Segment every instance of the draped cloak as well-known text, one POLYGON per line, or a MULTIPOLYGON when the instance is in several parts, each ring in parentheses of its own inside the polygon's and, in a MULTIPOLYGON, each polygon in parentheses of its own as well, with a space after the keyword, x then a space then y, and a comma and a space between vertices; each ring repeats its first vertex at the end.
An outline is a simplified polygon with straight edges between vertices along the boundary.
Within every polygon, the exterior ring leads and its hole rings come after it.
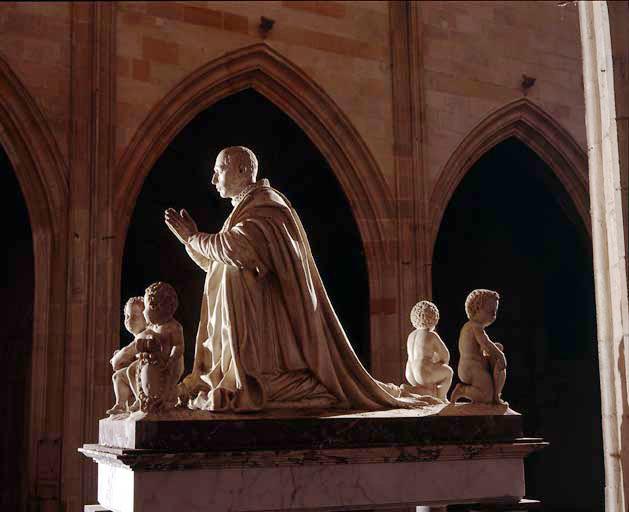
POLYGON ((256 183, 234 208, 220 232, 215 234, 197 233, 189 238, 186 246, 189 256, 207 273, 196 342, 193 372, 184 381, 184 386, 192 397, 191 407, 209 410, 251 411, 282 406, 324 406, 368 410, 417 406, 432 402, 416 397, 400 398, 395 388, 376 381, 365 369, 354 352, 332 307, 313 258, 306 234, 298 216, 285 197, 263 180, 256 183))

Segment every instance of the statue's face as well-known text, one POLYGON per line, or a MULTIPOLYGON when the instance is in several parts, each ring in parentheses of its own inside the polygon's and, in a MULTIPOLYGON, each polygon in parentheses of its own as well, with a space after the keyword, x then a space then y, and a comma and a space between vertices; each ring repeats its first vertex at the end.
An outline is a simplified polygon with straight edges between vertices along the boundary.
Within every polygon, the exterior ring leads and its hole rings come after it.
POLYGON ((488 326, 496 320, 497 312, 499 301, 496 297, 488 297, 484 302, 482 307, 479 312, 480 321, 483 325, 488 326))
POLYGON ((237 196, 247 184, 247 178, 240 171, 235 163, 228 163, 224 157, 222 152, 217 157, 211 182, 215 186, 221 197, 226 198, 231 198, 237 196))
POLYGON ((124 324, 126 329, 133 334, 136 335, 143 331, 146 327, 146 322, 143 313, 143 309, 139 305, 135 304, 129 304, 125 306, 124 313, 124 324))
POLYGON ((151 297, 147 291, 144 296, 144 302, 145 306, 144 311, 144 317, 147 323, 147 324, 151 324, 158 325, 162 323, 160 312, 156 305, 151 306, 151 297))
POLYGON ((161 313, 158 308, 153 308, 146 306, 144 312, 144 316, 148 324, 159 325, 165 322, 164 317, 161 313))

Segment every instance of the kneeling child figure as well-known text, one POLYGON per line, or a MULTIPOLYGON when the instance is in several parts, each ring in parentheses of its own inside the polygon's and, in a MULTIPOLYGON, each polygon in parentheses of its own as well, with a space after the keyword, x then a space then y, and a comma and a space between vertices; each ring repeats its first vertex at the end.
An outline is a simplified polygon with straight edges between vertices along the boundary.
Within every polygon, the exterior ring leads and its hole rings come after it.
POLYGON ((469 321, 465 323, 460 332, 459 343, 460 358, 458 368, 458 376, 461 381, 454 389, 451 396, 451 401, 455 402, 461 398, 466 398, 473 402, 491 404, 508 405, 500 396, 506 380, 506 361, 502 344, 493 342, 487 335, 484 329, 495 321, 500 297, 498 293, 490 290, 478 289, 471 292, 466 299, 465 308, 469 321))
POLYGON ((427 394, 435 397, 447 403, 447 394, 453 378, 453 370, 449 367, 450 353, 439 335, 434 331, 439 319, 439 312, 436 306, 428 301, 421 301, 414 306, 411 312, 411 323, 416 329, 409 334, 407 342, 408 357, 405 375, 411 386, 402 385, 402 393, 409 392, 422 395, 427 394))

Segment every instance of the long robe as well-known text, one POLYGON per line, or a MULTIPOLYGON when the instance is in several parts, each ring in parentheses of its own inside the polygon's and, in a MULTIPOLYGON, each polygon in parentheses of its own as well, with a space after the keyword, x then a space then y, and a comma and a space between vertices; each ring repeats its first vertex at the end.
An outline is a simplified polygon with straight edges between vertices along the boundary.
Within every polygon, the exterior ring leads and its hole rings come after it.
POLYGON ((330 406, 366 410, 415 406, 433 402, 423 400, 418 397, 396 398, 397 390, 375 380, 365 369, 354 352, 332 307, 314 261, 304 229, 296 213, 285 197, 262 180, 238 203, 217 234, 198 233, 190 237, 186 247, 191 258, 207 272, 196 344, 193 373, 183 381, 193 398, 192 407, 209 410, 250 411, 276 407, 330 406))

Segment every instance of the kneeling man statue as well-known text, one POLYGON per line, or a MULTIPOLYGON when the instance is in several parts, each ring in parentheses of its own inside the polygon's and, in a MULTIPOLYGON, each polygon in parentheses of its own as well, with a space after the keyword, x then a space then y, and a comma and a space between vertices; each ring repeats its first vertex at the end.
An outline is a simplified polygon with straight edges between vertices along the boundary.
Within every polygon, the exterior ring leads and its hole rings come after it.
POLYGON ((165 210, 165 223, 184 245, 190 257, 207 273, 197 336, 193 370, 179 386, 180 397, 194 409, 242 412, 273 408, 336 408, 368 410, 418 406, 435 403, 430 397, 413 396, 400 398, 395 386, 385 385, 374 379, 360 363, 332 307, 319 274, 302 223, 288 200, 264 179, 256 182, 258 163, 252 150, 241 146, 225 148, 217 157, 211 181, 222 198, 231 198, 233 210, 218 234, 199 233, 196 223, 186 211, 165 210))

